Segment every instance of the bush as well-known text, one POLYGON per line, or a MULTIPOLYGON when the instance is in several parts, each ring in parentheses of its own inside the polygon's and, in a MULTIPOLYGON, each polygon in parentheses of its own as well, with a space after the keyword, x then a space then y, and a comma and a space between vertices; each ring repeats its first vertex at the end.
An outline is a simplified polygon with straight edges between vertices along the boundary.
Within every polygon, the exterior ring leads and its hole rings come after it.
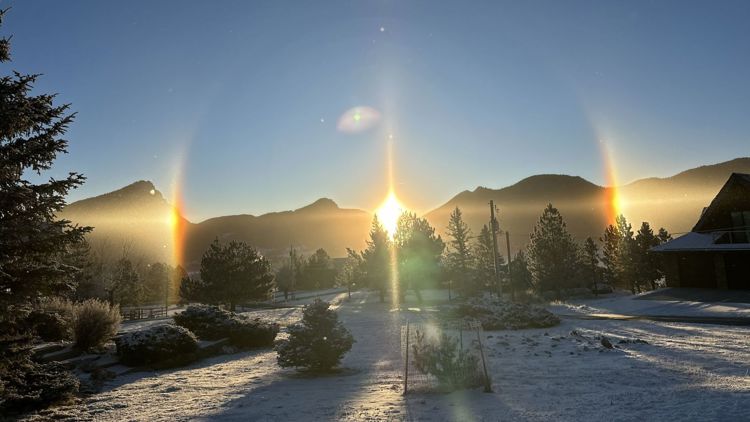
POLYGON ((122 363, 133 366, 159 364, 160 367, 177 366, 191 362, 197 358, 196 352, 198 348, 198 343, 194 334, 185 328, 173 325, 159 325, 140 330, 127 333, 115 339, 118 355, 122 363))
POLYGON ((292 324, 288 328, 289 338, 277 342, 275 349, 278 354, 277 359, 279 366, 288 367, 304 368, 315 371, 327 371, 336 366, 353 345, 354 340, 351 334, 338 319, 336 312, 329 309, 329 304, 318 299, 313 303, 305 307, 301 323, 292 324))
POLYGON ((174 316, 175 324, 184 327, 195 333, 199 338, 207 340, 215 340, 227 337, 232 345, 243 348, 260 347, 265 347, 273 345, 274 340, 279 331, 278 324, 263 321, 258 318, 252 318, 224 310, 216 306, 202 305, 191 305, 184 311, 174 316))
POLYGON ((96 299, 90 299, 75 305, 73 325, 73 333, 75 342, 74 346, 79 349, 84 350, 102 346, 118 332, 121 320, 121 316, 117 305, 109 305, 107 302, 96 299))
POLYGON ((416 343, 412 345, 413 357, 415 366, 420 372, 435 376, 441 387, 452 391, 458 389, 475 387, 481 385, 484 378, 479 366, 480 361, 476 354, 458 347, 458 340, 444 333, 435 341, 426 340, 424 332, 416 331, 416 343))

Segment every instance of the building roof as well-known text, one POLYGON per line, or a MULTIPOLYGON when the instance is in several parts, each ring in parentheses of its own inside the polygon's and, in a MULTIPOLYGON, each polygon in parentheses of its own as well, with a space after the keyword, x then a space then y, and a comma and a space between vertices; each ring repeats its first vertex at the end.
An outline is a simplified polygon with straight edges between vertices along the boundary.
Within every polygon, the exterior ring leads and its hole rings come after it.
MULTIPOLYGON (((729 178, 711 202, 708 207, 705 208, 698 221, 692 229, 693 232, 705 232, 717 229, 716 224, 717 215, 726 214, 726 205, 735 206, 741 203, 747 204, 747 200, 750 199, 750 174, 738 173, 732 173, 729 178)), ((728 227, 722 227, 723 230, 728 227)))
POLYGON ((746 251, 750 250, 750 243, 714 243, 717 237, 716 233, 702 233, 690 232, 666 243, 653 247, 650 251, 657 252, 683 252, 692 251, 696 252, 703 251, 709 252, 728 251, 746 251))

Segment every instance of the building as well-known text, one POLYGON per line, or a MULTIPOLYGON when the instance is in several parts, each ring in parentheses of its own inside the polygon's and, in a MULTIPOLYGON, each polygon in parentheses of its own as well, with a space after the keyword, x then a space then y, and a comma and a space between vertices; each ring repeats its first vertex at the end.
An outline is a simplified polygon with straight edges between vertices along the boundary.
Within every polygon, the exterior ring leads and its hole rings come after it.
POLYGON ((653 248, 652 252, 659 253, 664 257, 666 282, 668 287, 687 287, 750 290, 750 174, 733 173, 710 204, 704 211, 692 231, 671 241, 653 248))

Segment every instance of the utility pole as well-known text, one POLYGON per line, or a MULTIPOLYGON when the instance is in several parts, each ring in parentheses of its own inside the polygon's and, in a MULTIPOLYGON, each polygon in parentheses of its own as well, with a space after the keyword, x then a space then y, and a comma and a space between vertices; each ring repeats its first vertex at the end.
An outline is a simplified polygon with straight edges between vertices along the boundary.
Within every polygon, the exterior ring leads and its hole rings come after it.
POLYGON ((509 233, 506 229, 506 238, 507 254, 508 260, 507 264, 508 278, 511 294, 511 301, 515 300, 514 295, 515 297, 515 288, 512 281, 511 264, 512 258, 509 237, 509 233))
POLYGON ((499 298, 502 298, 502 289, 499 280, 498 259, 497 261, 498 253, 497 238, 496 234, 497 230, 497 226, 496 222, 494 201, 491 199, 489 203, 490 207, 490 223, 492 235, 493 247, 493 264, 495 280, 495 285, 497 292, 499 298))

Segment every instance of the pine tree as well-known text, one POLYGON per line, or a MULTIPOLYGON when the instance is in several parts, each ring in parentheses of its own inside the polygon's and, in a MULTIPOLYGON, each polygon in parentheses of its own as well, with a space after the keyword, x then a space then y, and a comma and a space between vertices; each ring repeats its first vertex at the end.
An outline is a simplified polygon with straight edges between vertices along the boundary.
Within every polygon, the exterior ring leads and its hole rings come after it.
POLYGON ((630 289, 633 294, 640 292, 640 288, 638 270, 638 249, 631 226, 623 215, 618 215, 616 219, 615 225, 610 225, 605 229, 605 233, 602 242, 604 243, 602 261, 605 267, 605 275, 610 283, 626 288, 630 289))
POLYGON ((582 272, 593 292, 597 294, 599 288, 598 283, 601 276, 601 268, 599 265, 599 252, 598 247, 594 240, 589 236, 585 241, 582 250, 581 264, 582 268, 582 272))
POLYGON ((494 250, 492 237, 492 233, 488 225, 484 225, 482 228, 473 245, 473 254, 475 258, 475 263, 473 275, 475 285, 480 289, 496 289, 495 262, 497 262, 499 273, 505 273, 505 259, 499 253, 493 259, 494 250))
POLYGON ((519 250, 515 256, 511 261, 511 271, 512 279, 511 279, 513 291, 516 292, 524 292, 533 286, 533 278, 529 268, 528 261, 524 250, 519 250))
POLYGON ((233 241, 223 246, 216 238, 202 257, 200 273, 203 286, 200 290, 202 291, 202 301, 212 304, 228 304, 231 311, 235 310, 236 304, 255 299, 266 299, 273 285, 273 275, 270 271, 270 263, 254 249, 243 242, 233 241))
POLYGON ((561 298, 561 290, 573 286, 576 281, 578 258, 577 246, 567 229, 562 216, 556 208, 548 204, 531 234, 528 248, 529 264, 535 286, 539 292, 554 290, 558 298, 561 298))
MULTIPOLYGON (((21 319, 31 302, 41 297, 68 294, 74 291, 78 267, 65 262, 68 254, 91 228, 71 225, 70 221, 57 219, 56 214, 64 207, 66 194, 84 182, 84 177, 76 172, 59 179, 50 178, 45 182, 32 182, 27 178, 34 175, 39 178, 50 169, 58 155, 67 152, 68 142, 63 137, 74 116, 69 110, 69 104, 56 105, 52 94, 32 94, 33 86, 40 75, 25 75, 15 72, 10 76, 0 77, 0 412, 4 415, 21 408, 47 405, 76 391, 79 382, 59 364, 38 364, 31 360, 28 345, 31 339, 26 325, 21 319)), ((10 43, 8 38, 0 38, 0 63, 10 62, 10 43)), ((7 11, 0 10, 0 26, 7 11)))
POLYGON ((399 284, 399 292, 402 302, 407 289, 412 289, 420 302, 422 301, 421 289, 430 283, 438 280, 441 273, 441 259, 445 246, 440 236, 435 234, 435 229, 428 223, 426 219, 417 217, 415 213, 405 212, 399 217, 394 241, 398 266, 399 284))
POLYGON ((366 274, 366 278, 368 287, 378 290, 381 302, 384 302, 386 292, 389 284, 391 272, 391 261, 390 250, 391 244, 387 232, 374 215, 369 235, 370 239, 367 242, 367 247, 362 253, 362 257, 364 261, 364 267, 366 274))
POLYGON ((660 244, 659 238, 655 236, 648 222, 642 222, 641 227, 635 237, 635 242, 637 255, 635 260, 637 267, 637 278, 639 282, 649 285, 653 291, 656 289, 656 281, 660 279, 661 275, 659 269, 658 257, 650 253, 650 249, 660 244))
POLYGON ((468 226, 463 220, 461 210, 457 206, 451 214, 447 230, 449 238, 446 256, 446 269, 451 280, 455 281, 457 289, 465 296, 475 295, 480 289, 471 273, 473 268, 474 260, 470 243, 472 237, 471 232, 468 226))
POLYGON ((275 347, 278 364, 283 367, 305 368, 317 372, 329 371, 339 363, 343 357, 351 348, 354 342, 354 338, 338 319, 336 312, 330 309, 327 302, 316 299, 313 303, 305 307, 301 322, 289 326, 287 330, 289 334, 289 338, 278 341, 275 347))
POLYGON ((143 282, 144 292, 144 299, 149 303, 164 303, 166 297, 169 293, 172 269, 166 263, 157 262, 147 266, 145 273, 143 282))
POLYGON ((315 253, 310 256, 305 264, 304 271, 304 288, 311 289, 329 288, 333 286, 335 277, 335 271, 332 266, 330 258, 328 254, 323 248, 319 248, 315 253))

